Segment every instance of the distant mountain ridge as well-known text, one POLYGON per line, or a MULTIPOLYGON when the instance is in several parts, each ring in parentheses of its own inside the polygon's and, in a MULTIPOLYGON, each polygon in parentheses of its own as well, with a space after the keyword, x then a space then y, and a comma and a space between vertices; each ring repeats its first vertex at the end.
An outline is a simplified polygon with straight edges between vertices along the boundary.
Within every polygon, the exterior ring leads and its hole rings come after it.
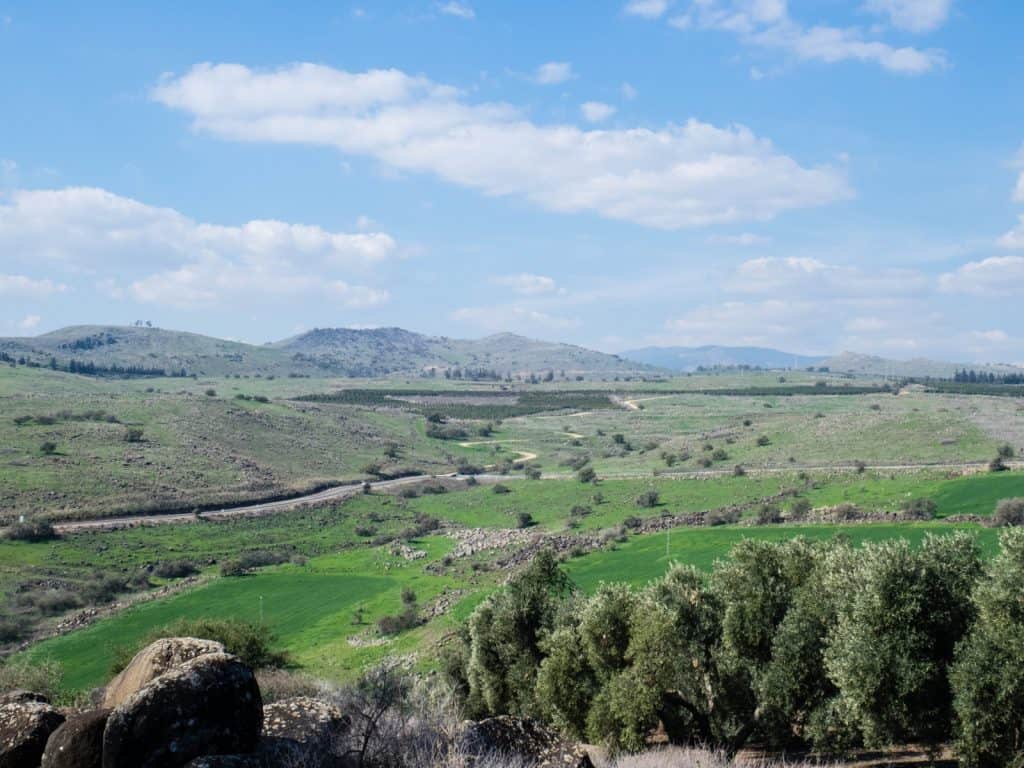
POLYGON ((679 372, 692 372, 701 368, 732 367, 746 366, 773 369, 804 368, 823 364, 826 356, 806 356, 764 347, 737 347, 714 345, 696 347, 648 347, 622 352, 621 357, 642 363, 679 372))
POLYGON ((997 363, 959 363, 933 360, 925 358, 915 358, 907 360, 893 360, 875 356, 846 351, 828 358, 822 364, 834 372, 901 377, 917 377, 950 378, 958 371, 965 369, 988 373, 1000 374, 1021 373, 1023 369, 1014 365, 997 363))
POLYGON ((395 374, 420 375, 434 369, 441 375, 445 369, 488 370, 501 376, 539 374, 552 371, 557 375, 594 377, 651 374, 659 372, 648 366, 574 345, 542 341, 506 333, 473 340, 429 336, 398 328, 355 329, 345 328, 315 329, 272 344, 254 345, 192 333, 140 326, 72 326, 34 337, 0 338, 0 355, 47 366, 51 360, 64 369, 73 361, 103 370, 115 368, 144 370, 161 369, 170 374, 226 375, 383 376, 395 374))

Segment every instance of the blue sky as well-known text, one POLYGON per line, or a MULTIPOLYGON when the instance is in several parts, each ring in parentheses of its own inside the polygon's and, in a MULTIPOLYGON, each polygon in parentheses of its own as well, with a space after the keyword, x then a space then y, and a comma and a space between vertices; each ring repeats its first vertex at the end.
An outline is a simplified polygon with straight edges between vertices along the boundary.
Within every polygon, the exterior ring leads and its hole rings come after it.
POLYGON ((614 350, 649 344, 760 344, 813 353, 851 349, 897 357, 930 356, 969 361, 1024 361, 1020 298, 1024 293, 1024 5, 1006 0, 633 0, 549 3, 440 1, 302 3, 300 12, 279 3, 80 4, 0 1, 0 335, 35 334, 73 323, 144 321, 260 343, 313 327, 397 325, 430 333, 470 338, 505 330, 614 350))

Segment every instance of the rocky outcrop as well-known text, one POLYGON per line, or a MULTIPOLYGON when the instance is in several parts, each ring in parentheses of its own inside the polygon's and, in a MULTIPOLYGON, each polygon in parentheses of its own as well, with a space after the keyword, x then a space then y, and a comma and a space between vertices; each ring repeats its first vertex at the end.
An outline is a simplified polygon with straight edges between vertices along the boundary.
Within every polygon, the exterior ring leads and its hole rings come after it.
POLYGON ((255 749, 262 727, 263 714, 261 695, 252 670, 233 656, 223 653, 208 653, 189 660, 151 681, 130 696, 112 712, 105 728, 103 744, 103 768, 166 768, 183 765, 193 758, 207 755, 251 753, 255 749))
POLYGON ((50 703, 49 699, 44 695, 29 691, 21 690, 13 690, 0 695, 0 706, 11 704, 28 703, 33 702, 46 704, 50 703))
POLYGON ((112 709, 118 706, 154 679, 190 660, 206 654, 225 653, 224 645, 214 641, 186 637, 161 639, 151 644, 138 653, 125 668, 106 687, 101 707, 112 709))
POLYGON ((41 762, 41 768, 101 768, 104 731, 111 710, 101 709, 69 717, 49 738, 41 762))
POLYGON ((64 721, 64 717, 46 702, 30 701, 17 701, 0 706, 0 768, 38 768, 49 737, 64 721))
POLYGON ((555 731, 532 719, 507 716, 499 716, 467 724, 463 737, 463 748, 468 754, 480 756, 497 754, 512 757, 519 757, 532 762, 539 768, 595 768, 586 751, 578 745, 564 741, 555 731))

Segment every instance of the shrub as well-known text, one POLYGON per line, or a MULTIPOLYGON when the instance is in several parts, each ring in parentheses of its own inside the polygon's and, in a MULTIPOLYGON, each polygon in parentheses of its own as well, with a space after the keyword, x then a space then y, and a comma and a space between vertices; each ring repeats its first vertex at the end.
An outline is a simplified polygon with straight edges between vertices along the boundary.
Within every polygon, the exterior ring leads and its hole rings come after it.
POLYGON ((989 464, 989 471, 994 473, 998 472, 1009 471, 1009 466, 1004 461, 1001 456, 996 456, 989 464))
POLYGON ((713 461, 724 461, 729 458, 729 454, 723 448, 718 448, 713 451, 711 457, 713 461))
POLYGON ((933 500, 925 498, 916 498, 916 499, 904 501, 900 507, 904 515, 912 519, 923 520, 929 520, 934 518, 937 513, 937 505, 933 500))
POLYGON ((377 528, 371 525, 357 525, 354 530, 357 536, 367 538, 371 538, 377 534, 378 530, 377 528))
POLYGON ((794 501, 790 508, 790 516, 794 519, 801 519, 806 517, 812 510, 813 506, 809 500, 805 498, 799 498, 794 500, 794 501))
POLYGON ((1009 444, 1004 444, 998 448, 997 455, 1004 459, 1013 459, 1015 455, 1015 450, 1013 446, 1009 444))
POLYGON ((420 624, 420 621, 416 604, 406 606, 402 612, 394 615, 387 615, 380 618, 377 623, 379 632, 383 635, 395 635, 407 630, 414 628, 420 624))
POLYGON ((50 522, 41 520, 16 523, 8 528, 5 535, 8 540, 15 541, 21 541, 37 543, 57 539, 58 535, 54 527, 50 522))
POLYGON ((541 479, 542 475, 542 471, 537 467, 529 465, 524 468, 524 474, 528 479, 533 480, 537 480, 541 479))
POLYGON ((44 455, 52 455, 56 453, 57 449, 57 444, 52 441, 44 441, 40 446, 40 452, 44 455))
POLYGON ((525 529, 536 524, 530 512, 521 511, 516 514, 517 526, 520 529, 525 529))
POLYGON ((411 499, 418 498, 419 494, 419 490, 414 487, 407 486, 401 489, 399 493, 399 497, 406 499, 411 499))
POLYGON ((156 576, 163 578, 174 579, 183 578, 194 575, 199 572, 199 569, 193 561, 185 559, 180 560, 159 562, 154 568, 153 572, 156 576))
POLYGON ((737 477, 741 477, 746 475, 747 473, 743 465, 738 464, 733 467, 733 476, 737 477))
POLYGON ((703 468, 710 468, 713 462, 710 458, 706 457, 702 457, 697 460, 697 465, 703 468))
POLYGON ((707 512, 705 516, 705 522, 710 526, 732 525, 740 521, 741 514, 738 510, 732 509, 719 509, 707 512))
POLYGON ((209 397, 214 397, 218 394, 214 388, 209 388, 207 389, 206 389, 204 394, 209 397))
POLYGON ((659 492, 653 489, 648 489, 638 496, 635 500, 636 505, 642 508, 652 508, 658 505, 660 497, 659 492))
POLYGON ((758 437, 756 442, 758 446, 763 447, 767 446, 771 444, 770 438, 766 435, 762 435, 758 437))
POLYGON ((1024 498, 1011 498, 999 500, 992 518, 992 524, 998 527, 1020 526, 1024 524, 1024 498))
POLYGON ((597 477, 595 470, 591 467, 584 467, 578 471, 577 476, 580 483, 596 483, 597 477))
POLYGON ((139 427, 127 427, 124 436, 124 442, 137 443, 142 441, 144 432, 143 428, 139 427))
POLYGON ((116 650, 111 672, 115 674, 121 671, 137 652, 158 639, 169 637, 195 637, 222 643, 228 653, 236 655, 246 664, 254 669, 285 667, 288 663, 287 654, 273 648, 278 637, 264 625, 233 619, 200 618, 196 619, 183 618, 150 632, 137 645, 123 646, 116 650))
POLYGON ((60 683, 63 676, 63 670, 59 662, 51 659, 33 660, 21 656, 12 658, 0 665, 0 692, 22 690, 41 694, 51 699, 56 699, 60 691, 60 683))
POLYGON ((757 515, 757 522, 762 525, 782 523, 782 514, 778 507, 772 504, 762 504, 758 510, 757 515))
POLYGON ((501 483, 496 483, 492 488, 492 492, 499 495, 507 494, 511 493, 511 489, 507 486, 501 483))
POLYGON ((865 462, 857 459, 854 463, 854 468, 858 474, 863 474, 866 470, 867 466, 865 462))
POLYGON ((571 508, 570 515, 573 517, 584 517, 592 514, 592 508, 588 506, 584 505, 575 505, 571 508))

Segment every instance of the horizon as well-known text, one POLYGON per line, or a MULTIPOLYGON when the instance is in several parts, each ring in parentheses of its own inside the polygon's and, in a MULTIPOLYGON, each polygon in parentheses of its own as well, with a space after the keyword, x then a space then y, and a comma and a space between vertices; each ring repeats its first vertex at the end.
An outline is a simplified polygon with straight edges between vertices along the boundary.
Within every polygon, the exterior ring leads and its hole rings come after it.
POLYGON ((300 14, 266 4, 249 5, 241 20, 232 10, 189 3, 171 8, 9 4, 0 10, 0 84, 9 116, 0 132, 0 336, 31 337, 96 317, 146 318, 158 326, 261 345, 319 327, 398 327, 465 340, 504 332, 614 353, 652 346, 755 346, 815 357, 853 352, 887 358, 1023 365, 1024 335, 1012 320, 1024 288, 1024 106, 1012 87, 1023 60, 1016 37, 1024 7, 982 7, 959 0, 852 0, 830 3, 736 0, 629 0, 558 7, 408 0, 400 3, 309 3, 300 14))

